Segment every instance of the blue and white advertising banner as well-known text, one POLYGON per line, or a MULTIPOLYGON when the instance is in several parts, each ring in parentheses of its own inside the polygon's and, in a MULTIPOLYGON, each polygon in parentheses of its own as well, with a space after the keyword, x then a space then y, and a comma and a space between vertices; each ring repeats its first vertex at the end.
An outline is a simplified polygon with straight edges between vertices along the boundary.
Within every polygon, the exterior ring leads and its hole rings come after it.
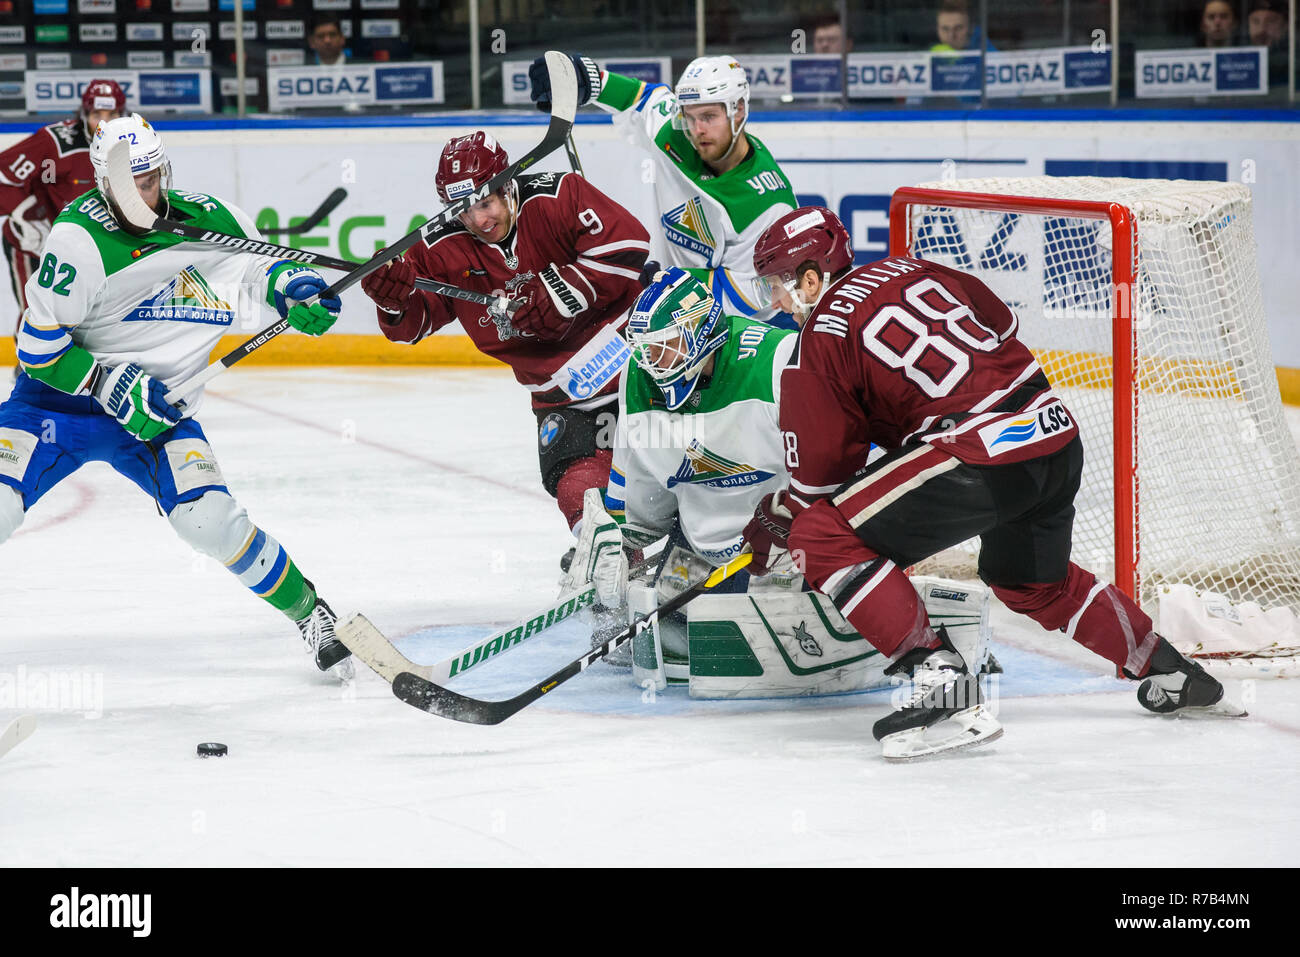
POLYGON ((1087 46, 1073 46, 1009 52, 991 51, 986 55, 985 70, 986 95, 991 98, 1109 92, 1111 88, 1111 51, 1109 47, 1099 51, 1087 46))
MULTIPOLYGON (((155 70, 112 70, 106 74, 119 83, 126 94, 128 109, 137 110, 146 116, 159 112, 211 112, 211 72, 207 69, 159 69, 155 70)), ((28 112, 43 113, 75 112, 80 106, 80 98, 89 82, 107 75, 101 70, 82 70, 78 71, 25 71, 25 107, 28 112)))
POLYGON ((442 61, 404 63, 350 64, 340 67, 315 65, 267 68, 269 109, 273 112, 302 108, 386 105, 440 104, 445 100, 442 61))
POLYGON ((1209 96, 1234 96, 1264 94, 1268 92, 1267 47, 1260 46, 1212 49, 1197 48, 1135 52, 1135 95, 1139 98, 1209 96))
MULTIPOLYGON (((899 52, 895 53, 858 53, 847 56, 849 98, 890 98, 937 95, 979 95, 981 58, 978 53, 899 52)), ((803 55, 757 55, 740 59, 750 80, 752 97, 757 100, 801 100, 839 97, 843 62, 839 56, 803 55)))
MULTIPOLYGON (((671 57, 646 57, 642 58, 595 58, 599 66, 604 70, 639 79, 645 82, 673 84, 676 78, 672 76, 671 57)), ((530 82, 527 74, 532 60, 507 61, 502 64, 503 100, 504 105, 530 105, 530 82)))

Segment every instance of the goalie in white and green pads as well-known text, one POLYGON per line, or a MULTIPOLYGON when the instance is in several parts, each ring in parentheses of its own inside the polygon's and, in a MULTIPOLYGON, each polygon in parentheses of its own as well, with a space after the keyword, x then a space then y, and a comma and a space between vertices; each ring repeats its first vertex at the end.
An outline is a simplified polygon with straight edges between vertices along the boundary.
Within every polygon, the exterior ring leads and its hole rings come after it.
MULTIPOLYGON (((781 373, 793 354, 798 334, 750 319, 726 316, 705 285, 678 268, 658 274, 633 307, 626 330, 635 354, 620 383, 620 412, 605 511, 596 492, 590 492, 569 586, 592 580, 602 603, 614 606, 625 592, 630 613, 643 615, 743 550, 743 530, 759 500, 789 483, 778 421, 781 373), (667 536, 663 557, 651 580, 628 582, 622 546, 642 547, 667 536)), ((823 596, 803 590, 802 578, 789 560, 763 579, 739 573, 728 582, 729 591, 701 596, 687 606, 686 629, 669 619, 634 642, 632 664, 637 681, 688 680, 694 697, 763 697, 851 691, 890 683, 883 670, 887 664, 823 596)), ((933 579, 913 579, 931 615, 947 624, 954 641, 988 646, 985 587, 933 579)))
MULTIPOLYGON (((674 88, 600 70, 589 57, 573 56, 579 85, 579 105, 591 102, 614 115, 615 127, 652 156, 655 164, 654 190, 665 247, 654 252, 703 281, 728 313, 769 319, 776 313, 759 298, 753 263, 754 245, 769 225, 799 205, 790 183, 766 145, 747 130, 750 88, 744 68, 731 56, 703 56, 687 65, 674 88)), ((549 74, 541 57, 530 67, 531 99, 549 109, 549 74)))
POLYGON ((253 321, 263 300, 300 331, 319 336, 333 323, 341 306, 337 297, 304 304, 327 287, 323 277, 301 266, 161 233, 135 234, 116 211, 105 167, 108 148, 127 139, 135 184, 145 202, 158 213, 218 232, 256 238, 257 230, 245 212, 208 195, 170 189, 171 170, 160 136, 140 115, 134 114, 101 123, 90 147, 97 186, 68 205, 54 223, 42 251, 40 268, 25 288, 29 305, 17 335, 20 370, 9 399, 0 406, 0 543, 6 541, 44 494, 86 462, 105 461, 155 499, 180 537, 197 550, 222 562, 248 589, 295 622, 320 668, 346 680, 353 672, 346 647, 334 637, 332 612, 278 542, 255 525, 231 496, 204 432, 195 418, 202 392, 191 395, 187 406, 166 402, 167 389, 204 369, 210 352, 224 333, 253 321))

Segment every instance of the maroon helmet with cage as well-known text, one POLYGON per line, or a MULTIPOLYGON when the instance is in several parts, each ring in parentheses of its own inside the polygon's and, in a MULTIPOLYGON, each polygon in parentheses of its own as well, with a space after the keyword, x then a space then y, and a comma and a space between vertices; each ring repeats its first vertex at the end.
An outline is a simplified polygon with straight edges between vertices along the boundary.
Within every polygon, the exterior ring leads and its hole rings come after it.
POLYGON ((81 97, 80 117, 88 140, 92 137, 94 132, 89 125, 90 113, 110 109, 118 116, 126 115, 126 96, 120 85, 116 81, 109 79, 95 79, 87 85, 81 97))
POLYGON ((454 138, 447 143, 443 150, 437 166, 435 184, 439 196, 444 203, 449 203, 472 193, 509 166, 509 160, 506 152, 489 133, 481 130, 471 134, 454 138))
POLYGON ((806 317, 815 303, 806 302, 797 288, 800 280, 799 267, 810 262, 816 265, 823 274, 823 287, 828 278, 835 276, 852 265, 854 257, 850 236, 843 224, 830 210, 820 206, 800 207, 784 215, 765 230, 755 245, 754 268, 769 305, 806 317))

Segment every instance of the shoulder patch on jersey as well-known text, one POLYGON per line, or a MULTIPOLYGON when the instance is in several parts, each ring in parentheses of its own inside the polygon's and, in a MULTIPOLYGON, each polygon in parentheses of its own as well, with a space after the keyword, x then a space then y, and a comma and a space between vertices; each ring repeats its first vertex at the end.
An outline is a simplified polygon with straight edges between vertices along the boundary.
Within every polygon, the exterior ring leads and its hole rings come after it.
POLYGON ((517 177, 521 205, 529 199, 539 196, 558 196, 564 177, 569 174, 552 172, 544 172, 517 177))
POLYGON ((45 127, 56 145, 59 156, 64 156, 74 152, 88 150, 89 145, 85 137, 83 126, 79 122, 66 120, 51 124, 45 127))

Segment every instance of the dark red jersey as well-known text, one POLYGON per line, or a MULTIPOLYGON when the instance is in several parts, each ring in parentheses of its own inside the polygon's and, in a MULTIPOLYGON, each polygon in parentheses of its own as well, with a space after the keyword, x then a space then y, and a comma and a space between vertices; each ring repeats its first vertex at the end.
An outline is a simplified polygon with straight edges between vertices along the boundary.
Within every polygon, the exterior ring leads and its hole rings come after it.
POLYGON ((591 388, 564 390, 575 354, 612 326, 618 329, 641 290, 638 276, 649 252, 649 234, 631 213, 578 175, 546 173, 518 177, 519 207, 517 222, 506 239, 494 245, 481 241, 456 221, 406 255, 419 275, 476 291, 514 297, 531 289, 532 309, 545 310, 551 327, 560 331, 545 339, 530 334, 500 330, 484 306, 418 290, 399 318, 377 309, 380 330, 393 342, 416 342, 457 318, 480 351, 510 364, 518 381, 532 392, 534 409, 568 405, 593 406, 617 395, 617 374, 587 380, 591 388))
POLYGON ((889 450, 922 440, 966 463, 980 465, 1018 462, 1062 449, 1078 432, 1072 417, 1054 393, 1030 350, 1016 338, 1016 314, 978 279, 941 265, 899 256, 853 269, 826 291, 801 331, 796 351, 782 377, 780 415, 796 504, 805 505, 843 484, 865 463, 871 442, 889 450))
MULTIPOLYGON (((81 119, 75 117, 42 127, 30 136, 0 154, 0 216, 7 216, 31 195, 38 197, 35 206, 25 210, 24 219, 50 223, 68 203, 94 186, 94 178, 89 156, 89 149, 81 119)), ((4 238, 13 245, 19 244, 7 221, 4 228, 4 238)))

